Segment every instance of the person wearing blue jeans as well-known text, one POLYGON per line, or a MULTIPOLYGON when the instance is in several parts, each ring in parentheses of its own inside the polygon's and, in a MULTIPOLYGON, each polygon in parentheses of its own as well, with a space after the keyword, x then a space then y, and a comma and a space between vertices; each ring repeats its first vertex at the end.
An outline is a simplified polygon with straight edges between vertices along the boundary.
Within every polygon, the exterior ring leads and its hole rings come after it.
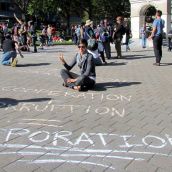
POLYGON ((4 65, 12 65, 10 66, 15 67, 17 65, 17 61, 16 56, 17 58, 17 51, 16 51, 17 49, 19 53, 22 58, 24 56, 20 53, 22 52, 20 51, 17 43, 11 39, 11 35, 9 34, 8 33, 5 37, 5 39, 2 46, 3 50, 2 59, 1 64, 4 65))
POLYGON ((2 58, 1 64, 4 65, 10 65, 13 63, 10 63, 14 61, 14 60, 17 56, 17 55, 16 51, 9 51, 5 53, 3 53, 2 58))
POLYGON ((156 14, 156 18, 153 23, 153 29, 150 37, 149 38, 149 39, 153 39, 154 54, 155 54, 156 59, 156 63, 155 63, 152 65, 160 66, 160 64, 162 56, 162 48, 163 34, 163 30, 165 22, 165 21, 161 19, 162 13, 162 11, 158 10, 157 10, 156 14))
POLYGON ((143 34, 142 35, 142 48, 146 48, 146 44, 147 40, 146 36, 143 34))
POLYGON ((142 48, 146 48, 147 37, 146 36, 146 24, 145 22, 143 26, 140 30, 140 31, 142 42, 142 48))

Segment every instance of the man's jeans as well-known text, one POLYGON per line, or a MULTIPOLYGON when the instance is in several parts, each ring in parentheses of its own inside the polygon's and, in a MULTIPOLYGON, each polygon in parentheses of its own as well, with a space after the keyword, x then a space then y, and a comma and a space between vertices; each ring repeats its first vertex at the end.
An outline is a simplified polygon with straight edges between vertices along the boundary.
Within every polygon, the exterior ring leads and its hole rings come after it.
POLYGON ((160 35, 161 36, 156 36, 153 38, 154 52, 156 59, 156 63, 160 63, 162 56, 162 36, 160 35))
POLYGON ((146 41, 147 39, 145 35, 142 35, 142 48, 146 48, 146 41))
POLYGON ((103 45, 106 56, 107 59, 110 59, 111 57, 111 52, 110 41, 105 41, 107 42, 103 42, 103 45))
POLYGON ((11 61, 11 58, 16 58, 17 54, 16 51, 8 51, 10 52, 3 53, 2 58, 1 64, 6 65, 10 65, 11 61))
POLYGON ((48 46, 49 46, 53 45, 52 36, 53 35, 48 35, 48 46))

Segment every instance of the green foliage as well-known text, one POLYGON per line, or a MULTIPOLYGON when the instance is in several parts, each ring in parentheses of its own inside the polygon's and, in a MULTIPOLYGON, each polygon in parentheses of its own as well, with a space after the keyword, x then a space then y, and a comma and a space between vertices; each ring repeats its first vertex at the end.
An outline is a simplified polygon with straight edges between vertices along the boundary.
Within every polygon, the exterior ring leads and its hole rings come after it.
POLYGON ((75 15, 82 18, 83 19, 87 19, 89 18, 93 20, 99 20, 106 17, 109 18, 114 18, 119 15, 124 15, 122 16, 129 17, 130 15, 130 4, 129 0, 86 0, 88 1, 82 0, 16 0, 16 4, 20 7, 21 11, 25 14, 36 15, 41 19, 43 20, 46 16, 50 14, 54 15, 58 15, 69 23, 70 22, 69 20, 71 15, 75 15))
POLYGON ((99 20, 103 18, 114 18, 120 15, 127 17, 131 16, 130 15, 130 5, 129 0, 114 0, 116 1, 112 0, 93 0, 94 2, 94 18, 99 19, 99 20))
POLYGON ((32 0, 14 0, 15 5, 18 6, 18 7, 23 14, 26 15, 27 13, 27 9, 31 1, 32 0))

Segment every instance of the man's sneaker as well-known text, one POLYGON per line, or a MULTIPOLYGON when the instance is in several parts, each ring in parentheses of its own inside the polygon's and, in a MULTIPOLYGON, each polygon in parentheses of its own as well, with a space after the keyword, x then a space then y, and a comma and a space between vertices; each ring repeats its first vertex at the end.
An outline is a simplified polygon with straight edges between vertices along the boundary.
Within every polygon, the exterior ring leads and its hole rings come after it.
POLYGON ((16 67, 18 61, 15 57, 11 64, 12 67, 16 67))
POLYGON ((104 65, 107 65, 108 63, 106 61, 101 63, 104 65))

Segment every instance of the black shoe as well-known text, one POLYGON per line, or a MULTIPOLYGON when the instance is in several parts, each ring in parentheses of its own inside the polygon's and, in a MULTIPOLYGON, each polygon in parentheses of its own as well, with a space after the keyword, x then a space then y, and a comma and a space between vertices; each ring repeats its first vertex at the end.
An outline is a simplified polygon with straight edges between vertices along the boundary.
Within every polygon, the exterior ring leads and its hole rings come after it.
POLYGON ((80 92, 84 92, 88 91, 88 88, 86 86, 82 86, 82 84, 80 88, 78 91, 80 92))
POLYGON ((160 66, 160 63, 155 63, 152 65, 159 66, 160 66))
POLYGON ((101 64, 106 65, 108 64, 108 63, 106 61, 101 64))

